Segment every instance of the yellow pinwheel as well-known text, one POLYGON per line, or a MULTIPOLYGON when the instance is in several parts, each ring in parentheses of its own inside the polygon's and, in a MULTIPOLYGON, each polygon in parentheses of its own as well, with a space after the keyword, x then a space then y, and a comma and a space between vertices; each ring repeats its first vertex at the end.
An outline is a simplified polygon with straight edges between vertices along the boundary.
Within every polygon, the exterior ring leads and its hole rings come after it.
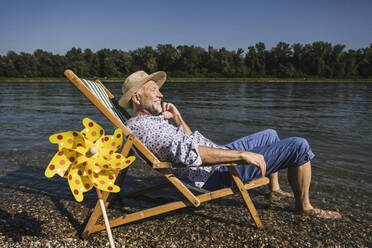
POLYGON ((45 171, 45 177, 52 177, 57 174, 68 179, 69 186, 75 198, 79 202, 83 200, 83 193, 91 190, 94 186, 102 191, 115 192, 120 191, 120 188, 114 184, 116 179, 115 171, 126 168, 134 161, 135 157, 132 156, 127 158, 120 154, 115 152, 122 146, 122 133, 121 129, 116 129, 113 135, 106 135, 102 127, 88 118, 83 119, 84 129, 80 132, 70 131, 51 135, 49 139, 51 143, 58 144, 59 150, 52 159, 45 171))

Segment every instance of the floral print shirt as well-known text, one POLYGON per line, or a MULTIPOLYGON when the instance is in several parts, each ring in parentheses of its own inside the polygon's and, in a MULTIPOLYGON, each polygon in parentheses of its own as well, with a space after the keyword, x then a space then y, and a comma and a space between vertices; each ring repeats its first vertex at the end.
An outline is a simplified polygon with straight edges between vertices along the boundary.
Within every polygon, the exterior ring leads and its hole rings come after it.
POLYGON ((190 184, 201 188, 213 172, 216 167, 199 167, 202 163, 198 150, 199 145, 222 148, 203 136, 197 130, 191 134, 185 134, 182 125, 177 127, 171 123, 162 116, 143 115, 131 118, 125 123, 131 131, 152 153, 157 156, 160 161, 168 161, 174 163, 181 163, 186 165, 186 168, 178 168, 172 169, 172 173, 177 177, 185 181, 190 184))

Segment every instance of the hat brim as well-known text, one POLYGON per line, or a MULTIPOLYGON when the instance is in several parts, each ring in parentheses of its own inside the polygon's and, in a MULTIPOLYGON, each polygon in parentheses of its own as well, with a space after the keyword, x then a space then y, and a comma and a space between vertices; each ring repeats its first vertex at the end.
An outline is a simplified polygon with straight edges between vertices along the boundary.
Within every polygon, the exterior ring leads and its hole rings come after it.
POLYGON ((151 80, 153 80, 158 86, 160 88, 162 87, 166 80, 166 73, 163 71, 160 71, 153 73, 144 78, 140 81, 138 81, 138 83, 128 91, 124 93, 123 94, 123 95, 118 102, 121 107, 125 108, 129 108, 130 106, 129 102, 134 93, 144 84, 151 80))

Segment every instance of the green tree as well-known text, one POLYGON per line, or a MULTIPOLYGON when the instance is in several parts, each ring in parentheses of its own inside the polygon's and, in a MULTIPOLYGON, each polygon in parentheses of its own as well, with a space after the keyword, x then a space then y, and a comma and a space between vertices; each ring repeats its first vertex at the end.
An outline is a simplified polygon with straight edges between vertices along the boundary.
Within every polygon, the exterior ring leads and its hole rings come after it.
POLYGON ((73 47, 73 48, 68 51, 67 50, 66 57, 67 66, 74 71, 79 75, 84 76, 84 77, 89 76, 89 70, 88 66, 85 61, 84 58, 81 48, 77 48, 73 47))
POLYGON ((46 51, 40 50, 42 49, 38 49, 34 51, 33 56, 35 57, 37 65, 37 70, 40 77, 49 77, 53 76, 55 63, 54 62, 54 57, 52 53, 46 51))
POLYGON ((177 70, 177 64, 180 58, 177 49, 170 44, 163 45, 159 44, 157 47, 157 59, 158 69, 163 70, 171 73, 177 70))
POLYGON ((98 61, 99 65, 99 76, 104 77, 116 77, 120 76, 120 74, 117 69, 115 63, 115 57, 113 52, 109 49, 102 49, 97 52, 98 61))
POLYGON ((99 64, 97 56, 91 49, 87 48, 86 50, 85 48, 81 58, 79 58, 83 60, 84 67, 86 68, 84 74, 89 77, 97 77, 99 74, 99 64))
POLYGON ((337 44, 332 49, 328 63, 332 73, 331 77, 337 77, 339 78, 344 76, 345 74, 345 68, 346 64, 345 63, 345 55, 344 51, 345 45, 337 44))
POLYGON ((270 61, 267 65, 269 73, 272 75, 280 77, 292 77, 296 75, 295 67, 294 66, 291 62, 292 62, 292 56, 293 54, 291 48, 289 44, 283 42, 279 42, 276 47, 272 48, 270 54, 270 61))
POLYGON ((292 45, 292 49, 293 53, 292 58, 292 65, 293 65, 296 72, 296 76, 301 76, 299 77, 305 76, 306 69, 305 60, 304 61, 305 56, 306 56, 304 47, 302 44, 296 43, 292 45))
POLYGON ((9 51, 3 61, 4 61, 3 64, 4 62, 3 70, 6 77, 19 77, 20 75, 16 67, 16 63, 18 55, 13 51, 9 51))
POLYGON ((245 57, 245 63, 247 66, 247 70, 251 76, 265 76, 266 74, 267 63, 266 62, 266 57, 268 56, 268 52, 266 50, 265 44, 261 42, 259 42, 254 46, 250 46, 248 47, 248 51, 245 57))
POLYGON ((158 69, 157 62, 157 52, 150 46, 146 46, 145 48, 141 48, 137 49, 131 53, 131 56, 133 60, 132 69, 132 71, 140 70, 144 70, 148 73, 156 71, 158 69))
POLYGON ((366 77, 371 77, 372 75, 372 43, 369 48, 358 49, 360 50, 358 54, 359 68, 359 76, 366 77))
POLYGON ((193 46, 185 46, 187 45, 181 46, 177 46, 177 50, 180 57, 180 58, 177 64, 177 68, 176 75, 181 76, 200 76, 202 71, 207 73, 207 68, 202 65, 203 58, 205 58, 207 54, 206 55, 206 51, 202 48, 193 46), (202 68, 206 68, 203 71, 202 68))
POLYGON ((235 67, 235 74, 232 76, 237 77, 244 77, 248 75, 248 70, 244 62, 244 51, 242 48, 238 48, 235 52, 234 50, 232 55, 235 67))
POLYGON ((329 60, 330 55, 332 50, 332 45, 329 43, 318 41, 319 42, 315 42, 312 44, 312 48, 309 58, 310 56, 311 62, 311 67, 313 70, 313 75, 317 76, 326 77, 331 77, 333 73, 332 69, 331 68, 327 63, 329 60))
POLYGON ((115 59, 114 60, 115 65, 120 76, 121 77, 123 77, 130 74, 131 72, 132 65, 133 61, 131 56, 129 53, 119 50, 114 50, 113 53, 115 59))

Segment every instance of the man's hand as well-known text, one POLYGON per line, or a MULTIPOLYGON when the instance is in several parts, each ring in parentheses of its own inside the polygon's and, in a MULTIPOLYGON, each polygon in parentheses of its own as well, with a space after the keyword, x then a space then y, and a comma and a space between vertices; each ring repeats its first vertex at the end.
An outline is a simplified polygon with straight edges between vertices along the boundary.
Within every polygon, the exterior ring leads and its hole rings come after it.
POLYGON ((162 102, 162 114, 165 120, 166 119, 175 119, 176 116, 180 116, 180 114, 176 107, 175 108, 174 104, 166 102, 162 102))
POLYGON ((200 156, 204 164, 209 164, 236 162, 244 164, 250 164, 255 166, 260 169, 262 178, 266 173, 266 163, 263 155, 256 153, 244 151, 232 150, 227 149, 215 148, 204 146, 199 145, 198 150, 200 156))
POLYGON ((192 132, 188 125, 186 124, 177 108, 176 108, 174 104, 166 102, 162 102, 162 115, 164 118, 165 119, 173 119, 174 123, 175 121, 176 126, 178 126, 182 125, 183 129, 186 134, 191 134, 192 132))
POLYGON ((243 160, 247 162, 248 164, 252 164, 259 168, 261 172, 261 177, 264 177, 266 173, 266 163, 263 155, 257 153, 247 152, 243 152, 242 155, 243 160))

